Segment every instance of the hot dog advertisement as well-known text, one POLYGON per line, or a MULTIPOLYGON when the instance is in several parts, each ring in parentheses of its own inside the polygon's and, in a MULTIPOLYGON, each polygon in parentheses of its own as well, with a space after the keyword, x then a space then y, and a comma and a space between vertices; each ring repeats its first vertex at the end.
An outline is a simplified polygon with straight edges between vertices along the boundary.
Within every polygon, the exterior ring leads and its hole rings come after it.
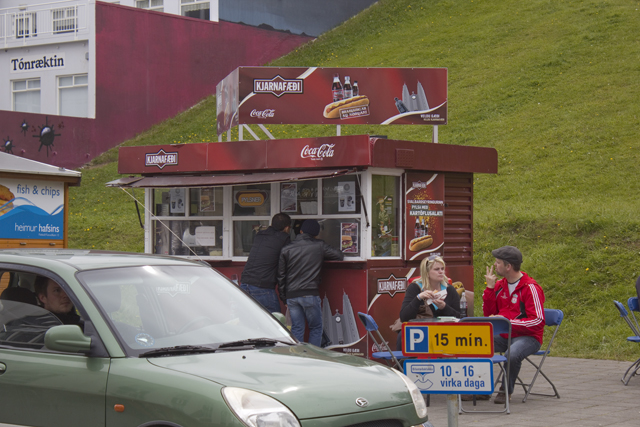
POLYGON ((442 255, 444 240, 444 175, 433 173, 425 173, 412 172, 407 173, 406 184, 406 249, 407 258, 414 260, 422 259, 432 254, 442 255))
POLYGON ((447 68, 360 68, 238 67, 217 85, 216 94, 218 135, 234 127, 243 124, 410 124, 441 125, 447 124, 447 68))
POLYGON ((42 181, 26 179, 0 179, 0 238, 17 239, 63 239, 64 211, 64 183, 60 182, 42 181))

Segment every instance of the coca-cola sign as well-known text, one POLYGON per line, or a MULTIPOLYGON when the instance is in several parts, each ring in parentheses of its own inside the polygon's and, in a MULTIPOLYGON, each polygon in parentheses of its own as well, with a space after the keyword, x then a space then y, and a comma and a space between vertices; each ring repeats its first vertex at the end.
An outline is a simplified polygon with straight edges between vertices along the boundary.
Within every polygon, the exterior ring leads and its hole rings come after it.
POLYGON ((273 78, 268 80, 266 79, 254 79, 254 88, 253 92, 257 94, 262 93, 270 93, 279 98, 281 96, 288 93, 291 94, 303 94, 303 79, 285 79, 278 75, 273 78))
POLYGON ((261 111, 254 109, 253 109, 250 114, 251 117, 258 118, 266 119, 267 118, 271 118, 275 116, 275 110, 273 109, 266 109, 261 111))
POLYGON ((309 159, 317 161, 321 161, 325 158, 330 158, 334 156, 334 150, 335 144, 323 144, 318 147, 311 147, 310 145, 306 145, 302 150, 300 156, 304 159, 309 159))

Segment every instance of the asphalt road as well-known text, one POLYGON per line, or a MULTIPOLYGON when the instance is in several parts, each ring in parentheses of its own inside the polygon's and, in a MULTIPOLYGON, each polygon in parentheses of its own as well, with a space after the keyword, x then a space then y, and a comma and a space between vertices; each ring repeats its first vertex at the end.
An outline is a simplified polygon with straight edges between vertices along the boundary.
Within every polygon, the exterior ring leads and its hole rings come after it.
MULTIPOLYGON (((601 426, 632 427, 640 427, 640 376, 632 378, 626 387, 620 379, 632 362, 625 362, 585 359, 548 357, 543 366, 543 370, 555 384, 561 399, 551 397, 531 396, 523 404, 524 392, 521 387, 516 389, 512 397, 509 414, 496 414, 466 413, 457 415, 457 424, 450 423, 447 407, 447 397, 443 395, 432 395, 429 410, 429 421, 436 427, 456 426, 493 427, 597 427, 601 426)), ((552 389, 540 375, 532 392, 551 393, 552 389)), ((477 401, 476 410, 492 410, 501 407, 490 401, 477 401)), ((525 361, 520 376, 525 381, 532 378, 534 369, 525 361)), ((465 410, 474 410, 472 402, 463 402, 465 410)))

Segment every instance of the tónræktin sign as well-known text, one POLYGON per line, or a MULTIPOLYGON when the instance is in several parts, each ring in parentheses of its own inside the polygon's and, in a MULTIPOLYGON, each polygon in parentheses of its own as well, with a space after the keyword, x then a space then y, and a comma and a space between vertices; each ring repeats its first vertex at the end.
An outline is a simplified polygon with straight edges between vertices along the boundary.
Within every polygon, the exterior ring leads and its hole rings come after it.
POLYGON ((366 68, 238 67, 217 85, 216 95, 217 105, 217 130, 220 134, 240 124, 412 124, 443 125, 447 123, 447 68, 366 68))

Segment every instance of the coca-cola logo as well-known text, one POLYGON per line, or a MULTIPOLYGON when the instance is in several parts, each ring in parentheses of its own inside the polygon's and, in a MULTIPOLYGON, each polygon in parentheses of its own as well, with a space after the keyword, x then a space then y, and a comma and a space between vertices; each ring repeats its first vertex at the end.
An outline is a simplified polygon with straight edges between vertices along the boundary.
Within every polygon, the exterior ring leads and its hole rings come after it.
POLYGON ((303 148, 300 155, 302 159, 308 158, 312 160, 317 160, 321 161, 325 158, 333 157, 335 144, 323 144, 319 147, 311 147, 307 145, 303 148))
POLYGON ((255 109, 251 111, 250 116, 250 117, 263 119, 268 118, 273 118, 275 114, 275 110, 273 109, 267 109, 260 111, 255 109))

